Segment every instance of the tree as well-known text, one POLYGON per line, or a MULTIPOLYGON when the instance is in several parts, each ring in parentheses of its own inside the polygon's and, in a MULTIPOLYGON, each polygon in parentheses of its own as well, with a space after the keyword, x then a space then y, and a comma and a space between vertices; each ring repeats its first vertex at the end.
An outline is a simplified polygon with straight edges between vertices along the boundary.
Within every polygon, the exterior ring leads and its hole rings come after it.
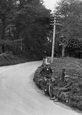
MULTIPOLYGON (((43 5, 43 1, 41 0, 0 0, 0 27, 2 31, 0 34, 1 39, 2 39, 0 43, 2 44, 2 52, 5 52, 5 46, 7 45, 9 47, 15 47, 15 50, 18 46, 18 42, 22 40, 21 46, 22 45, 26 48, 23 48, 27 51, 34 52, 36 54, 40 53, 38 54, 43 55, 46 49, 47 52, 48 48, 47 49, 49 42, 47 38, 49 31, 49 22, 46 20, 48 20, 50 15, 50 11, 46 9, 43 5)), ((15 51, 17 51, 16 49, 15 51)))
POLYGON ((82 35, 82 1, 76 0, 62 0, 59 4, 58 8, 57 6, 57 10, 56 14, 59 16, 61 25, 62 25, 59 34, 60 32, 59 37, 59 44, 62 45, 62 55, 64 58, 65 54, 65 50, 68 45, 68 44, 71 38, 72 39, 79 39, 77 38, 81 39, 82 35))
POLYGON ((44 2, 40 0, 0 0, 0 27, 2 31, 1 30, 0 36, 1 38, 0 43, 2 47, 2 52, 5 52, 5 47, 12 50, 13 52, 13 47, 15 48, 14 50, 17 55, 17 50, 17 49, 19 46, 20 43, 21 47, 21 49, 18 49, 18 50, 24 51, 26 52, 30 52, 31 54, 36 56, 37 54, 37 57, 42 57, 46 54, 45 53, 49 52, 48 49, 49 49, 48 47, 50 44, 49 40, 47 39, 49 31, 49 20, 48 22, 50 15, 50 11, 45 8, 42 3, 44 2), (24 48, 23 50, 22 46, 24 46, 24 48))
POLYGON ((20 39, 21 36, 24 41, 25 46, 26 50, 32 52, 32 54, 35 53, 35 56, 37 54, 39 58, 43 53, 44 55, 44 48, 46 51, 46 48, 47 50, 46 45, 48 41, 47 38, 49 31, 49 22, 47 20, 49 19, 50 15, 50 10, 48 10, 44 7, 40 1, 41 0, 36 0, 28 1, 30 0, 26 1, 26 0, 21 1, 21 0, 20 1, 18 5, 17 9, 15 13, 16 14, 15 19, 16 34, 15 32, 16 39, 20 39))
MULTIPOLYGON (((0 17, 2 25, 1 24, 0 26, 2 26, 1 29, 2 27, 1 39, 4 41, 5 37, 5 30, 7 26, 11 21, 12 17, 12 14, 13 2, 12 0, 0 0, 0 17)), ((5 49, 4 48, 4 42, 2 44, 2 51, 3 53, 5 49)))

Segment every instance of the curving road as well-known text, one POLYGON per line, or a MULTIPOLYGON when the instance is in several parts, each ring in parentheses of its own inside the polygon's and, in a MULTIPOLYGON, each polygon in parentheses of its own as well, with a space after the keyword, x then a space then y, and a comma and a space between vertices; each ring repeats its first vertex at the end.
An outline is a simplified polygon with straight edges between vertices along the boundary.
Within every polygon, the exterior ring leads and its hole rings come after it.
POLYGON ((36 87, 32 79, 33 79, 33 74, 36 69, 40 64, 41 66, 41 62, 32 62, 28 63, 22 64, 12 66, 0 67, 0 115, 81 115, 81 113, 76 112, 72 110, 68 107, 67 107, 62 104, 52 102, 54 101, 49 100, 49 98, 43 95, 40 90, 36 87))

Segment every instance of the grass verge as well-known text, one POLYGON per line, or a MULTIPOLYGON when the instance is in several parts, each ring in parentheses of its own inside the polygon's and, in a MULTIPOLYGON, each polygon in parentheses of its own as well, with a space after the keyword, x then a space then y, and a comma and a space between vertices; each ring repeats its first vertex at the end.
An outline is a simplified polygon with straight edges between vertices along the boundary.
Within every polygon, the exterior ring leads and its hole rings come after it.
MULTIPOLYGON (((67 57, 65 58, 55 58, 53 64, 50 65, 53 71, 53 76, 55 79, 53 87, 53 91, 52 92, 55 97, 56 95, 56 99, 57 97, 59 101, 65 103, 65 104, 70 106, 71 107, 78 109, 82 111, 82 59, 79 59, 67 57), (65 68, 65 78, 64 82, 61 81, 61 77, 62 69, 65 68)), ((36 85, 38 86, 40 85, 38 81, 38 79, 39 79, 41 75, 40 76, 40 72, 42 68, 43 67, 40 67, 36 70, 34 78, 35 80, 36 85)))

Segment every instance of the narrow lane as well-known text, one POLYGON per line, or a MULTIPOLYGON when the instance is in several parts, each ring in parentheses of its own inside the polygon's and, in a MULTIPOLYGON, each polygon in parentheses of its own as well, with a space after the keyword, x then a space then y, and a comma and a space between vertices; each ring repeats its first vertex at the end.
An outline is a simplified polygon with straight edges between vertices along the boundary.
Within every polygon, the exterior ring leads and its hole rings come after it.
POLYGON ((58 103, 54 103, 53 101, 49 100, 49 98, 43 95, 39 89, 37 88, 32 79, 33 79, 33 74, 36 69, 40 64, 41 66, 41 62, 32 62, 28 63, 22 64, 17 65, 4 67, 0 67, 0 115, 81 115, 81 113, 78 113, 72 110, 68 107, 64 106, 64 108, 62 103, 62 105, 58 103))

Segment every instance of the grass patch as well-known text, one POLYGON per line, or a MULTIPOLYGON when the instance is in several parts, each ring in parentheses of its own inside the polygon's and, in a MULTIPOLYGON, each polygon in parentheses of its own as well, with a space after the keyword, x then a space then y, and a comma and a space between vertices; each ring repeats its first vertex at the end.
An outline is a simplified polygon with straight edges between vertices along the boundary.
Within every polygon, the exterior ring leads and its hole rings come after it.
POLYGON ((55 75, 59 75, 60 77, 62 69, 65 68, 66 69, 66 73, 65 71, 66 75, 69 75, 71 77, 75 77, 80 76, 81 78, 82 74, 82 59, 73 58, 67 57, 65 58, 55 58, 53 64, 51 64, 51 68, 53 69, 54 75, 55 77, 55 75))
MULTIPOLYGON (((67 57, 65 58, 55 58, 53 64, 50 65, 53 71, 53 76, 55 79, 55 81, 53 87, 53 92, 52 90, 53 95, 55 95, 58 99, 61 102, 65 103, 65 104, 70 106, 71 107, 78 109, 82 111, 82 59, 79 59, 67 57), (65 77, 65 81, 63 82, 62 83, 61 76, 62 70, 64 67, 66 71, 65 72, 66 76, 67 76, 69 77, 65 77)), ((39 86, 39 84, 38 79, 42 76, 39 74, 42 68, 43 67, 39 67, 35 73, 34 80, 37 86, 39 86)))

